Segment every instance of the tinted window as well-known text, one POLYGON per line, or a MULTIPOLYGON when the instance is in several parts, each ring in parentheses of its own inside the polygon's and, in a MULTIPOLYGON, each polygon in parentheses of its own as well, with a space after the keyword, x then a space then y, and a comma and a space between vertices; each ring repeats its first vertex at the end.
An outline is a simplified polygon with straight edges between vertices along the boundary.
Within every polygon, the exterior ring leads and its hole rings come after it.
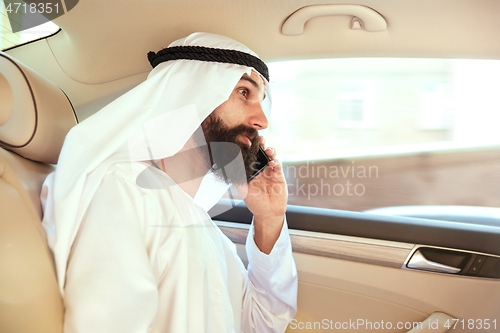
POLYGON ((500 136, 497 128, 500 121, 500 100, 497 96, 500 83, 500 61, 486 60, 412 59, 368 59, 364 58, 295 61, 270 64, 273 104, 268 139, 277 149, 280 157, 285 163, 290 195, 290 204, 361 211, 378 207, 413 205, 457 205, 497 207, 500 203, 500 136))

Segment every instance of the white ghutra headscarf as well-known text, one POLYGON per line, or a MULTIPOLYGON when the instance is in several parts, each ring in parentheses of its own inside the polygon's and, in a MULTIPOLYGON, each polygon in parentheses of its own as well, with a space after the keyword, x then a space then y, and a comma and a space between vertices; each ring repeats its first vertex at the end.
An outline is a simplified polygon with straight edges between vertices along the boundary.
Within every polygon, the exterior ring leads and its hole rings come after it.
MULTIPOLYGON (((158 160, 175 155, 181 149, 207 116, 216 108, 228 99, 235 86, 243 74, 251 74, 252 69, 260 71, 256 68, 237 64, 220 62, 213 60, 206 61, 183 59, 163 61, 153 69, 145 81, 72 129, 67 136, 58 161, 57 171, 47 177, 42 192, 42 203, 44 207, 44 215, 43 224, 56 261, 57 276, 62 294, 63 292, 67 260, 82 220, 104 175, 111 165, 117 162, 158 160)), ((228 50, 234 50, 257 57, 249 48, 227 37, 206 33, 195 33, 187 37, 174 42, 168 47, 191 46, 228 50)), ((201 193, 208 193, 211 200, 202 206, 208 210, 222 195, 226 189, 215 196, 213 191, 206 190, 215 184, 208 175, 203 181, 202 186, 196 197, 203 201, 201 193)), ((266 86, 266 105, 262 105, 264 111, 269 111, 271 102, 268 80, 264 79, 266 86)), ((135 175, 139 174, 142 170, 134 170, 135 175)), ((259 73, 265 78, 267 73, 259 73)))

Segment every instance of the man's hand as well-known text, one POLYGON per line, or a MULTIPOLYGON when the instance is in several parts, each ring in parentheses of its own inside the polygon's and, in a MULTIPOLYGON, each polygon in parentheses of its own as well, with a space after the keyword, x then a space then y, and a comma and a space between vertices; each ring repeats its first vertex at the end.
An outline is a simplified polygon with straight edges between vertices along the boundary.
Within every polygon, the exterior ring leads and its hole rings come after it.
MULTIPOLYGON (((271 159, 268 167, 248 184, 248 192, 244 200, 247 206, 254 216, 254 224, 255 232, 254 239, 256 244, 262 252, 269 254, 280 234, 282 228, 287 205, 288 194, 286 181, 284 175, 281 162, 276 159, 276 152, 273 148, 268 148, 264 151, 271 159)), ((261 146, 265 147, 265 139, 260 136, 260 142, 261 146)))

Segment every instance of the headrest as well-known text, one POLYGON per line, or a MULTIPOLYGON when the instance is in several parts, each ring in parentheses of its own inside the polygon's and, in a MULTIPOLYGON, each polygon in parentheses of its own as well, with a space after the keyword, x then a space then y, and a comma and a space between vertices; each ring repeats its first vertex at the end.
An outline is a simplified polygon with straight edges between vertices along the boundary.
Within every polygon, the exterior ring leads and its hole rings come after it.
POLYGON ((78 122, 75 112, 69 100, 63 91, 55 85, 31 69, 4 53, 0 51, 0 146, 12 151, 26 158, 36 161, 56 164, 66 135, 71 128, 78 122))

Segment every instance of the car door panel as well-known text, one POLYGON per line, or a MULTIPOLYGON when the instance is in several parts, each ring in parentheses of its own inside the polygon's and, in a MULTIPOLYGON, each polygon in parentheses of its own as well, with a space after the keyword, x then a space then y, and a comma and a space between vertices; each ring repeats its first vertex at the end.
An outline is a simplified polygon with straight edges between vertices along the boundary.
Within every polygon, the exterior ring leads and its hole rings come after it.
MULTIPOLYGON (((485 229, 473 227, 467 224, 424 220, 420 226, 417 219, 393 221, 393 217, 378 216, 371 228, 368 223, 372 216, 368 214, 328 210, 312 210, 316 215, 300 212, 300 208, 292 207, 287 214, 290 235, 299 277, 298 312, 286 331, 325 332, 335 330, 381 331, 406 332, 418 327, 419 323, 440 313, 449 315, 447 324, 451 332, 497 332, 500 319, 500 279, 476 277, 410 269, 406 265, 413 254, 423 247, 476 255, 475 249, 492 250, 479 253, 496 259, 498 230, 492 226, 485 227, 491 232, 479 243, 477 239, 485 229), (420 240, 427 232, 430 242, 393 241, 395 235, 388 228, 373 231, 383 223, 405 229, 405 221, 410 221, 407 229, 409 234, 400 238, 420 240), (313 230, 315 218, 324 222, 331 221, 327 232, 297 230, 293 227, 306 225, 313 230), (364 230, 346 222, 356 223, 360 217, 364 217, 364 230), (371 232, 377 237, 359 237, 371 232), (445 244, 456 244, 458 248, 442 246, 445 244), (473 241, 463 241, 468 233, 473 241), (388 239, 381 239, 385 230, 388 239), (440 237, 432 236, 431 231, 435 231, 440 237), (354 235, 345 235, 349 229, 354 235), (447 238, 450 234, 457 239, 447 238), (333 231, 338 227, 339 233, 333 231)), ((252 214, 244 213, 241 204, 214 219, 225 234, 236 243, 238 252, 242 259, 246 263, 244 244, 252 214), (228 222, 228 217, 238 219, 240 223, 228 222)), ((440 330, 430 328, 434 333, 440 330)))

